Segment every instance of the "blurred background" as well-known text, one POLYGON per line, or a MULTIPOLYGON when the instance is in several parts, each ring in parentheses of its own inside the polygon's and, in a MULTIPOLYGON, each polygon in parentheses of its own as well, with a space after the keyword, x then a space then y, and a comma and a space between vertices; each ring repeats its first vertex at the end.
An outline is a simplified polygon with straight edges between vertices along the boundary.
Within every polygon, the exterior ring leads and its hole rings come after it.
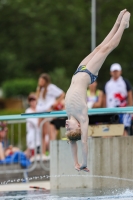
MULTIPOLYGON (((45 72, 49 74, 53 83, 66 92, 72 76, 80 62, 85 56, 91 52, 91 7, 93 0, 85 1, 87 0, 65 0, 61 1, 55 0, 54 1, 48 0, 43 1, 37 0, 0 0, 0 75, 0 114, 13 114, 25 111, 27 104, 27 97, 31 91, 35 91, 37 87, 38 78, 40 74, 45 72)), ((110 77, 109 70, 111 64, 117 62, 122 66, 124 76, 133 84, 133 80, 131 71, 133 70, 133 58, 132 54, 133 40, 133 21, 131 16, 130 24, 130 28, 126 30, 121 41, 119 46, 108 56, 99 74, 98 83, 101 90, 106 82, 110 77)), ((132 1, 121 0, 119 4, 116 0, 96 0, 96 45, 98 45, 105 37, 112 27, 118 14, 122 9, 127 8, 132 14, 133 6, 132 1)))
MULTIPOLYGON (((0 80, 1 98, 0 109, 9 108, 11 111, 13 107, 13 102, 7 102, 7 98, 16 98, 22 99, 28 95, 30 91, 35 91, 36 89, 38 77, 41 73, 45 72, 50 74, 53 83, 54 83, 59 87, 66 91, 69 85, 72 75, 82 59, 91 51, 91 1, 81 0, 75 0, 71 1, 67 0, 60 1, 56 0, 54 1, 48 0, 42 1, 38 0, 0 0, 0 75, 1 73, 0 80), (2 100, 6 98, 6 102, 2 100)), ((124 76, 133 84, 132 72, 133 66, 133 60, 132 53, 133 41, 132 37, 133 29, 133 21, 131 16, 130 29, 126 30, 119 46, 109 55, 104 64, 98 78, 99 86, 102 88, 104 84, 109 78, 109 69, 111 64, 117 62, 121 64, 124 76)), ((96 46, 102 41, 113 25, 120 10, 127 8, 132 13, 133 6, 132 1, 121 0, 119 4, 116 0, 96 0, 96 46)), ((14 107, 18 108, 21 107, 18 102, 14 107)))
MULTIPOLYGON (((119 1, 113 0, 95 0, 95 18, 96 16, 95 24, 92 24, 92 6, 93 0, 39 0, 0 0, 0 115, 24 113, 28 106, 28 95, 37 90, 39 74, 46 73, 51 77, 51 82, 61 89, 59 93, 65 94, 70 84, 71 78, 82 59, 92 51, 92 37, 94 36, 96 46, 102 42, 112 27, 120 11, 126 8, 132 15, 133 6, 133 2, 124 0, 119 1), (92 25, 95 25, 96 34, 93 36, 92 29, 92 25)), ((123 76, 129 80, 132 87, 133 83, 133 77, 132 73, 133 67, 133 20, 131 15, 130 25, 129 29, 126 30, 119 45, 107 58, 99 74, 98 81, 98 89, 103 90, 105 84, 110 78, 110 66, 114 63, 119 63, 122 67, 123 76)), ((8 136, 12 144, 17 146, 24 151, 26 148, 26 125, 24 121, 19 127, 18 122, 8 123, 8 136)), ((33 96, 29 101, 34 101, 37 99, 33 96)), ((1 131, 5 129, 2 127, 1 131)))

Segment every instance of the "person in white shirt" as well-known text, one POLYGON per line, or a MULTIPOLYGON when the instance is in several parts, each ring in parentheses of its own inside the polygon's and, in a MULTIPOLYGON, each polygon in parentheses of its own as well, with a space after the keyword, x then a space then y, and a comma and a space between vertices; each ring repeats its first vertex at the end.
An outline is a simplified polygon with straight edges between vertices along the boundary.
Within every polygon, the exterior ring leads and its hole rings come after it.
MULTIPOLYGON (((105 84, 104 89, 104 107, 122 107, 131 106, 133 105, 132 90, 131 84, 130 84, 128 80, 124 79, 121 75, 122 75, 122 69, 120 64, 119 63, 115 63, 111 65, 110 70, 111 79, 105 84)), ((131 126, 131 115, 127 114, 121 114, 120 117, 120 122, 124 124, 125 128, 124 135, 127 135, 129 131, 129 127, 131 126)))
MULTIPOLYGON (((26 130, 27 134, 26 136, 27 148, 26 153, 28 156, 29 157, 34 156, 35 152, 35 148, 37 149, 37 153, 40 153, 41 138, 40 137, 40 130, 38 124, 38 118, 27 118, 26 121, 26 130)), ((26 109, 25 113, 34 113, 36 112, 37 98, 35 93, 31 93, 28 97, 28 99, 29 107, 26 109)))
POLYGON ((52 106, 54 106, 54 107, 60 102, 63 100, 65 95, 62 89, 61 89, 55 85, 51 83, 50 78, 50 76, 48 74, 44 73, 45 74, 41 74, 38 81, 37 94, 37 112, 43 112, 48 111, 52 109, 52 106))
MULTIPOLYGON (((64 100, 65 94, 62 89, 61 89, 55 85, 51 83, 50 76, 46 73, 42 73, 44 74, 41 74, 38 81, 38 85, 36 93, 37 93, 37 106, 36 108, 37 112, 44 112, 53 110, 53 108, 55 108, 64 103, 64 100)), ((44 139, 48 136, 50 140, 56 137, 55 134, 56 134, 56 130, 54 130, 54 127, 49 122, 45 122, 43 126, 43 152, 45 155, 46 149, 46 139, 44 139)), ((39 119, 39 124, 40 124, 43 119, 39 119)))

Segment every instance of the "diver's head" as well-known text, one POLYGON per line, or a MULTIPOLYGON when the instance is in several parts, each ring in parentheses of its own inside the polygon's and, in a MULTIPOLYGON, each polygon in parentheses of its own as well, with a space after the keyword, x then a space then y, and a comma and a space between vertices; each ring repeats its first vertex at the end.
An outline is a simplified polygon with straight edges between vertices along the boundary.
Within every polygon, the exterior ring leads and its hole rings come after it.
POLYGON ((80 124, 79 123, 76 119, 72 118, 73 119, 66 120, 66 126, 65 126, 67 131, 78 129, 80 128, 80 124))
POLYGON ((72 141, 80 140, 81 138, 81 131, 79 122, 75 119, 69 119, 71 120, 66 120, 66 135, 69 140, 72 141))

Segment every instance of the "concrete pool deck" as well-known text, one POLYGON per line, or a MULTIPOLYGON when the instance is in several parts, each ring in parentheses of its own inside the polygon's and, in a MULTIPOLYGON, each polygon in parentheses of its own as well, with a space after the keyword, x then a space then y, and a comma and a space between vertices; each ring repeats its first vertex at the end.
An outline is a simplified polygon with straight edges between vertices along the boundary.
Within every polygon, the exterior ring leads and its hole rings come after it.
POLYGON ((50 188, 50 181, 37 181, 39 182, 35 182, 21 183, 15 183, 3 185, 0 185, 0 191, 15 191, 30 190, 35 190, 29 187, 31 186, 35 186, 45 188, 49 190, 50 188))

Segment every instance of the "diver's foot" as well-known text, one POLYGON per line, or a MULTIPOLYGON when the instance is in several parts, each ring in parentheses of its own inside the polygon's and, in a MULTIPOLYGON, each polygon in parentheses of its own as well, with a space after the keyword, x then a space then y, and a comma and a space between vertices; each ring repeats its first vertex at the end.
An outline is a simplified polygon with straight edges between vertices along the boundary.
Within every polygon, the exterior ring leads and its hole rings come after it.
POLYGON ((127 27, 128 29, 129 27, 130 16, 131 14, 127 11, 123 16, 121 23, 123 23, 126 30, 127 27))
POLYGON ((121 22, 123 16, 127 10, 128 9, 125 9, 121 11, 118 16, 116 22, 119 26, 121 22))

